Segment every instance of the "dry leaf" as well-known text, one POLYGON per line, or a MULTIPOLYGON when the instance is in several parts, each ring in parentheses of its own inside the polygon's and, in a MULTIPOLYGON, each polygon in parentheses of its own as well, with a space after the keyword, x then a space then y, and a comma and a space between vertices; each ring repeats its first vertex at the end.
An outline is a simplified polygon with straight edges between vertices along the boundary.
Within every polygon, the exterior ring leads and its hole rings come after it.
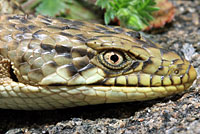
POLYGON ((175 8, 172 3, 167 0, 156 0, 156 7, 159 7, 160 9, 160 10, 153 13, 154 20, 150 22, 150 25, 143 29, 145 30, 149 30, 153 28, 158 28, 162 27, 167 23, 171 22, 173 20, 175 13, 175 8))

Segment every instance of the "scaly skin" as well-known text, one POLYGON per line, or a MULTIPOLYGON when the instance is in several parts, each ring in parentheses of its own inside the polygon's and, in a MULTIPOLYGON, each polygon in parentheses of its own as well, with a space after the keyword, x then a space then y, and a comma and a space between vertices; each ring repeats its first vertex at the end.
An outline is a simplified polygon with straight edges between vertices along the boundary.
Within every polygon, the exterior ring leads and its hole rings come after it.
POLYGON ((54 19, 41 16, 36 17, 29 15, 15 15, 17 14, 5 15, 0 15, 0 108, 9 109, 37 110, 63 108, 95 104, 148 100, 156 98, 163 97, 181 92, 190 87, 196 77, 196 71, 190 63, 175 53, 167 50, 147 39, 136 32, 128 29, 124 29, 117 27, 110 27, 97 24, 93 24, 85 22, 60 19, 54 19))

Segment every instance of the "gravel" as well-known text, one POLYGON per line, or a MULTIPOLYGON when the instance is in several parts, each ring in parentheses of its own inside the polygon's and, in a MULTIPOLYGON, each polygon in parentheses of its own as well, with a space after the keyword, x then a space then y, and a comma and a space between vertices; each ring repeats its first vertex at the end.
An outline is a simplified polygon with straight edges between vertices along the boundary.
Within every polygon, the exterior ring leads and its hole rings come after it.
POLYGON ((176 7, 176 15, 174 21, 158 32, 155 29, 153 36, 151 33, 151 38, 160 44, 164 47, 174 50, 183 55, 193 63, 198 73, 198 77, 191 88, 183 94, 176 95, 171 97, 142 102, 123 103, 115 104, 109 104, 90 106, 72 108, 59 110, 45 111, 26 111, 4 110, 0 110, 0 132, 8 134, 39 134, 37 133, 46 134, 85 134, 89 133, 96 134, 129 134, 138 133, 149 134, 153 133, 166 134, 200 134, 200 91, 199 93, 200 85, 200 8, 200 0, 177 0, 173 2, 176 7))

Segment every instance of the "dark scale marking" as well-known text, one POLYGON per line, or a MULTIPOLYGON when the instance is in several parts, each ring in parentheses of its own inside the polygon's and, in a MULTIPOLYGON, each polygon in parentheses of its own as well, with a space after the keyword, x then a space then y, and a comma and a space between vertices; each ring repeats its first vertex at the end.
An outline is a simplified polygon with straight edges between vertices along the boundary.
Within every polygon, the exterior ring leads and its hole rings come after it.
POLYGON ((77 53, 82 57, 86 55, 87 55, 87 49, 81 48, 72 48, 72 52, 70 53, 74 54, 72 53, 77 53))
POLYGON ((31 30, 32 30, 37 26, 33 25, 28 25, 28 27, 27 28, 31 30))
POLYGON ((123 45, 124 45, 124 42, 123 41, 119 42, 123 45))
POLYGON ((14 15, 16 16, 9 16, 8 15, 7 20, 14 20, 12 19, 20 20, 21 16, 14 15))
POLYGON ((98 29, 94 28, 93 28, 91 32, 101 33, 103 32, 98 29))
POLYGON ((55 49, 58 54, 65 53, 70 53, 72 48, 73 47, 65 46, 57 45, 56 44, 55 49))
POLYGON ((117 78, 115 76, 114 80, 115 78, 114 82, 114 86, 115 84, 116 86, 120 84, 117 84, 117 78))
POLYGON ((138 32, 136 32, 135 38, 140 39, 141 39, 141 34, 138 32))
POLYGON ((88 64, 88 65, 78 71, 79 72, 81 73, 82 72, 92 68, 95 68, 96 66, 92 64, 88 64))
POLYGON ((83 68, 89 64, 89 61, 87 60, 78 60, 78 62, 74 63, 77 65, 75 65, 78 69, 82 69, 83 68))
POLYGON ((15 24, 8 24, 12 27, 15 28, 17 28, 15 26, 17 25, 15 24))
POLYGON ((105 31, 93 31, 97 33, 105 34, 105 31))
POLYGON ((111 35, 98 35, 100 36, 95 36, 96 39, 106 37, 114 37, 111 35))
POLYGON ((67 19, 62 18, 58 18, 56 19, 62 23, 68 24, 72 24, 72 21, 67 19))
POLYGON ((102 80, 99 80, 94 83, 88 84, 91 85, 98 85, 96 86, 102 85, 106 85, 102 83, 102 80))
POLYGON ((72 76, 73 76, 78 73, 78 72, 74 65, 72 64, 68 64, 67 66, 66 64, 66 69, 69 75, 72 76))
POLYGON ((50 67, 55 68, 58 66, 56 62, 52 61, 51 61, 47 63, 50 67))
POLYGON ((133 37, 135 39, 136 38, 137 39, 141 39, 141 36, 139 32, 131 31, 127 32, 126 31, 126 35, 133 37))
POLYGON ((159 66, 158 70, 161 71, 165 68, 163 66, 159 66))
POLYGON ((150 78, 150 88, 152 85, 152 81, 153 77, 151 73, 150 78))
POLYGON ((33 43, 32 44, 32 40, 34 42, 35 39, 31 39, 31 41, 28 45, 28 49, 32 49, 32 50, 36 47, 38 46, 38 44, 36 45, 33 43))
POLYGON ((143 65, 142 70, 148 66, 149 64, 153 64, 152 60, 151 59, 150 57, 149 59, 143 62, 143 65))
POLYGON ((66 53, 65 55, 64 53, 64 57, 68 58, 72 58, 71 54, 66 53))
MULTIPOLYGON (((186 60, 182 57, 184 56, 179 56, 182 61, 186 60)), ((176 53, 178 52, 171 50, 176 53)), ((185 54, 181 52, 183 55, 185 54)))
POLYGON ((127 72, 132 69, 134 70, 136 68, 141 64, 137 61, 135 62, 133 62, 130 66, 130 67, 124 70, 123 69, 123 73, 127 72))
POLYGON ((172 84, 170 85, 174 85, 174 82, 171 75, 169 75, 170 80, 172 84))
POLYGON ((160 50, 161 56, 162 56, 170 51, 167 50, 162 48, 158 49, 160 50))
POLYGON ((42 44, 40 45, 43 50, 48 51, 52 51, 54 48, 52 45, 48 44, 42 44))
POLYGON ((68 33, 60 32, 59 34, 70 38, 74 37, 74 36, 68 33))
MULTIPOLYGON (((177 61, 179 61, 179 59, 174 59, 173 61, 172 59, 172 64, 176 64, 177 61)), ((179 65, 180 65, 180 64, 179 63, 179 65)))
POLYGON ((43 20, 49 23, 51 23, 53 22, 49 19, 45 17, 42 17, 43 20))
POLYGON ((142 45, 142 47, 146 47, 146 48, 150 47, 148 43, 142 40, 136 40, 137 43, 142 45))
POLYGON ((85 35, 81 34, 77 34, 74 36, 78 38, 77 39, 83 42, 86 42, 87 38, 83 36, 85 35))
MULTIPOLYGON (((17 4, 13 3, 12 4, 12 8, 16 10, 18 9, 22 10, 21 7, 20 8, 17 4)), ((11 1, 9 0, 8 0, 9 2, 11 1)))
POLYGON ((157 48, 158 48, 152 41, 147 38, 143 37, 146 41, 147 44, 152 47, 157 48))
POLYGON ((138 80, 137 87, 140 87, 142 85, 143 86, 140 82, 140 74, 138 74, 136 75, 138 80))
POLYGON ((87 39, 85 42, 87 43, 88 42, 94 41, 98 39, 94 37, 94 38, 87 39))
POLYGON ((37 31, 32 35, 34 39, 35 38, 37 39, 40 38, 38 34, 41 32, 45 31, 43 30, 39 30, 37 31))
POLYGON ((63 30, 67 29, 71 29, 70 28, 69 26, 64 26, 60 28, 63 30))
POLYGON ((156 72, 154 73, 156 74, 160 71, 161 71, 165 68, 163 66, 159 66, 156 72))
POLYGON ((30 32, 30 30, 26 27, 20 27, 18 28, 17 29, 17 30, 25 32, 30 32))
POLYGON ((69 25, 72 25, 73 23, 73 21, 66 19, 62 18, 58 18, 56 19, 62 23, 69 25))
POLYGON ((24 54, 21 58, 21 63, 22 63, 25 62, 23 63, 27 62, 27 59, 26 59, 24 54))
POLYGON ((124 31, 124 29, 120 28, 114 28, 114 32, 115 31, 119 33, 123 33, 124 31))
POLYGON ((43 74, 41 69, 37 68, 36 69, 32 69, 28 74, 28 76, 31 82, 32 81, 41 81, 41 77, 43 77, 43 74), (35 75, 32 75, 33 74, 35 75), (39 77, 38 78, 38 76, 39 76, 39 77))
POLYGON ((17 58, 17 60, 16 61, 21 64, 24 63, 26 63, 27 62, 24 57, 25 56, 17 58))
MULTIPOLYGON (((105 84, 108 79, 108 78, 106 78, 102 80, 101 83, 99 83, 99 85, 108 85, 108 84, 105 84)), ((110 84, 109 85, 110 85, 110 84)))
POLYGON ((130 67, 122 70, 122 74, 123 74, 131 70, 133 68, 130 67))
POLYGON ((117 32, 113 31, 106 31, 103 33, 108 34, 119 34, 117 32))
POLYGON ((50 28, 57 30, 55 29, 62 30, 63 30, 62 27, 57 26, 53 26, 51 25, 47 27, 50 28))
POLYGON ((182 80, 185 74, 183 74, 179 76, 181 81, 181 84, 183 84, 183 81, 182 80))
MULTIPOLYGON (((191 66, 190 64, 186 71, 186 74, 188 74, 190 69, 191 67, 191 66)), ((190 75, 188 75, 188 76, 189 76, 190 75)))
POLYGON ((52 83, 54 84, 49 84, 47 85, 52 87, 53 86, 57 87, 58 86, 66 86, 66 84, 56 83, 52 83))
POLYGON ((78 25, 71 25, 70 24, 69 29, 78 30, 79 32, 80 28, 78 25))
POLYGON ((118 71, 108 70, 104 70, 104 71, 107 76, 115 74, 121 74, 122 71, 118 71))
POLYGON ((78 25, 83 26, 85 25, 83 22, 79 21, 72 21, 73 26, 74 25, 78 25))
POLYGON ((96 28, 97 28, 104 31, 108 31, 109 29, 105 27, 101 26, 96 26, 96 28))
POLYGON ((24 39, 24 35, 20 33, 18 34, 15 35, 15 36, 17 40, 21 40, 24 39))
POLYGON ((165 77, 163 76, 161 76, 161 85, 164 86, 163 81, 165 77))
POLYGON ((25 17, 27 20, 33 20, 31 19, 36 18, 32 15, 30 15, 26 14, 25 17))
POLYGON ((124 85, 128 85, 128 76, 126 74, 125 78, 126 80, 126 84, 124 85))
POLYGON ((52 23, 41 22, 44 24, 48 26, 52 25, 50 24, 52 23))
POLYGON ((112 29, 116 27, 114 26, 106 25, 102 25, 105 26, 107 28, 111 28, 112 29))
POLYGON ((93 58, 95 54, 91 52, 88 52, 87 50, 87 55, 89 59, 92 59, 93 58))
POLYGON ((70 53, 61 53, 63 54, 58 54, 58 56, 60 56, 71 59, 72 57, 70 53))
POLYGON ((26 18, 22 17, 24 18, 20 18, 20 22, 24 24, 26 24, 28 22, 26 18))
POLYGON ((184 67, 185 64, 183 62, 182 64, 178 64, 177 67, 177 68, 181 68, 184 67))

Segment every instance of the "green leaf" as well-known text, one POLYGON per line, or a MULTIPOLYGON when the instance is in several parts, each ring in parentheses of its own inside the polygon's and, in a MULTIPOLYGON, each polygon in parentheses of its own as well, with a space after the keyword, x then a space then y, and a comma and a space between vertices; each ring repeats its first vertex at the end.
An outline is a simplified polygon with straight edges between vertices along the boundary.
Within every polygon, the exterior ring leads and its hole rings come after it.
POLYGON ((150 12, 157 11, 161 8, 150 6, 149 6, 145 8, 145 10, 150 12))
POLYGON ((106 25, 109 24, 109 23, 113 18, 114 20, 115 14, 114 12, 111 8, 109 11, 108 9, 104 15, 104 20, 106 25))
POLYGON ((149 13, 145 11, 141 11, 140 14, 140 15, 145 17, 146 20, 153 20, 154 19, 149 13))
POLYGON ((156 4, 155 0, 150 0, 150 1, 149 5, 152 6, 156 5, 156 4))
POLYGON ((116 17, 129 16, 130 15, 129 10, 125 8, 123 8, 119 10, 116 15, 118 16, 116 17))
POLYGON ((95 4, 98 6, 99 6, 103 9, 108 7, 109 5, 109 1, 107 0, 97 0, 95 4))
POLYGON ((60 12, 64 12, 66 8, 66 5, 64 1, 62 0, 43 0, 40 4, 36 9, 37 13, 44 15, 50 16, 54 16, 60 13, 60 12))
POLYGON ((152 12, 159 10, 159 8, 155 7, 156 2, 154 1, 156 0, 97 0, 97 5, 106 8, 106 12, 104 16, 105 22, 107 25, 114 17, 112 16, 116 16, 120 21, 120 25, 125 25, 128 27, 130 27, 136 29, 141 29, 145 27, 145 25, 149 25, 149 21, 153 20, 152 12))
POLYGON ((128 26, 131 27, 135 27, 137 29, 141 29, 145 26, 144 25, 143 23, 137 15, 132 15, 129 20, 128 22, 128 26))
POLYGON ((106 25, 108 25, 111 19, 110 14, 109 16, 109 12, 106 12, 104 15, 104 20, 106 25))

